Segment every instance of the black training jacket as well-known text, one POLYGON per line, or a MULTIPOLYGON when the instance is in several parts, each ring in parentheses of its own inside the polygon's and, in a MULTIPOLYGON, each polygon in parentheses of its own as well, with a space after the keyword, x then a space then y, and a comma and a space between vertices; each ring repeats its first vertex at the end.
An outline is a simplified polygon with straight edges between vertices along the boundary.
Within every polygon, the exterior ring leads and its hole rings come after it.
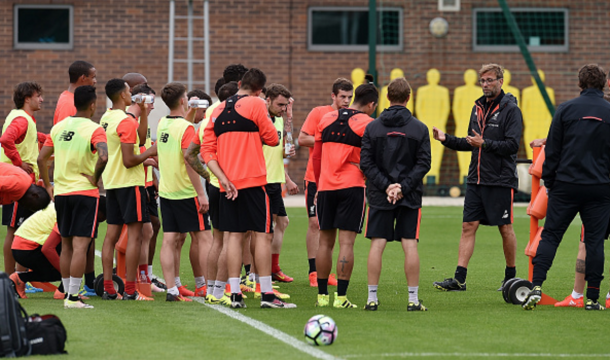
POLYGON ((430 140, 428 127, 413 116, 405 106, 392 106, 382 112, 379 118, 367 125, 362 140, 360 167, 367 178, 367 199, 370 207, 378 209, 393 209, 400 205, 415 209, 420 208, 422 203, 423 185, 422 179, 430 169, 431 163, 430 140), (404 198, 394 204, 388 202, 385 190, 393 183, 400 183, 404 198))
POLYGON ((610 183, 610 103, 603 99, 603 92, 596 89, 587 89, 582 91, 580 96, 559 105, 553 118, 546 143, 542 177, 547 188, 551 189, 555 181, 561 181, 576 184, 589 185, 610 183))
POLYGON ((467 134, 474 137, 473 130, 484 138, 484 148, 474 148, 466 142, 466 138, 460 138, 447 134, 443 145, 451 149, 461 151, 472 151, 472 155, 467 178, 467 184, 474 184, 509 187, 514 189, 518 188, 518 178, 516 168, 516 162, 523 126, 522 115, 515 98, 512 94, 501 92, 497 100, 486 111, 485 104, 486 100, 484 96, 476 100, 472 112, 467 134))

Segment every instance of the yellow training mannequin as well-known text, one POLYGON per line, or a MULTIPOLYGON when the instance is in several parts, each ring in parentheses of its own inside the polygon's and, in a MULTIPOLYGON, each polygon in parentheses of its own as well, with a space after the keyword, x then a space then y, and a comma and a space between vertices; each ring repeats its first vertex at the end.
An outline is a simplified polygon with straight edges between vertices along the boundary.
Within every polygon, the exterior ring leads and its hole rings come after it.
MULTIPOLYGON (((365 78, 366 74, 364 70, 360 68, 356 68, 352 70, 351 75, 351 79, 353 84, 354 90, 354 95, 356 89, 365 82, 365 78)), ((354 98, 353 96, 352 99, 350 103, 350 107, 353 104, 354 98)))
MULTIPOLYGON (((390 103, 387 97, 388 87, 387 85, 382 88, 377 109, 377 116, 379 116, 383 110, 389 107, 390 103)), ((391 72, 390 77, 390 81, 395 79, 404 77, 404 72, 398 68, 394 68, 391 72)), ((407 108, 413 113, 413 103, 414 105, 413 97, 414 99, 412 88, 411 90, 411 94, 407 104, 407 108)))
POLYGON ((506 69, 504 69, 504 80, 502 88, 505 93, 510 93, 516 98, 518 106, 521 107, 520 90, 514 86, 510 86, 511 79, 512 77, 510 71, 506 69))
MULTIPOLYGON (((441 75, 439 71, 433 68, 427 72, 427 80, 428 84, 417 89, 415 105, 416 111, 416 117, 427 125, 432 139, 432 135, 433 125, 445 133, 447 120, 450 109, 450 103, 449 92, 447 88, 439 85, 441 75)), ((437 141, 431 141, 431 169, 427 175, 429 177, 434 175, 435 183, 439 183, 440 168, 443 152, 443 145, 437 141)), ((425 183, 428 183, 428 178, 425 183)))
MULTIPOLYGON (((551 124, 552 117, 536 84, 534 78, 532 78, 533 85, 522 90, 522 100, 523 103, 521 107, 523 115, 524 127, 524 143, 527 145, 533 140, 540 138, 546 138, 551 124)), ((555 105, 555 97, 553 88, 545 87, 552 104, 555 105)), ((533 154, 530 146, 525 146, 528 158, 532 159, 533 154)), ((543 84, 545 80, 545 76, 543 70, 537 70, 543 84)))
MULTIPOLYGON (((483 95, 481 87, 477 85, 478 75, 476 71, 472 69, 467 69, 464 74, 464 79, 465 85, 455 88, 452 110, 456 127, 455 132, 455 137, 465 137, 469 135, 467 132, 473 107, 476 100, 483 95)), ((465 151, 457 151, 460 173, 459 177, 460 183, 464 183, 464 179, 468 174, 469 165, 472 153, 465 151)))

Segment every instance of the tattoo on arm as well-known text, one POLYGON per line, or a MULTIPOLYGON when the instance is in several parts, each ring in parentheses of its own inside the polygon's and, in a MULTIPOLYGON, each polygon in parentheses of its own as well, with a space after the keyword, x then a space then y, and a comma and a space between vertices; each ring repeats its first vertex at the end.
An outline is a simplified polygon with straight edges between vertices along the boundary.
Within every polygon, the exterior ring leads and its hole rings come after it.
POLYGON ((585 260, 579 259, 577 259, 576 262, 576 272, 578 273, 585 274, 585 260))
POLYGON ((209 183, 210 176, 207 170, 203 168, 203 164, 199 160, 197 156, 199 152, 199 148, 196 146, 190 146, 187 150, 187 159, 189 164, 192 168, 194 170, 209 183))
POLYGON ((99 180, 106 166, 108 157, 108 152, 107 143, 97 143, 96 147, 98 154, 98 161, 97 161, 94 173, 94 179, 95 179, 99 180))

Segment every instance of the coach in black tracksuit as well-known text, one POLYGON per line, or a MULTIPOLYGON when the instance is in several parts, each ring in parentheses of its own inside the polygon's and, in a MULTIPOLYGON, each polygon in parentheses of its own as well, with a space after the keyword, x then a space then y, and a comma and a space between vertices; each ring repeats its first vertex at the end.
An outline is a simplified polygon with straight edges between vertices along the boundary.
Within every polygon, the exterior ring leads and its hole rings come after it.
POLYGON ((367 125, 363 136, 360 157, 360 166, 367 179, 367 197, 369 209, 365 236, 372 240, 368 261, 368 280, 369 294, 365 310, 377 310, 377 290, 381 269, 382 255, 388 241, 400 241, 405 254, 405 271, 408 283, 409 297, 407 311, 427 311, 426 307, 420 303, 418 297, 419 275, 419 257, 417 249, 423 192, 423 178, 430 169, 431 163, 430 134, 427 126, 414 117, 406 107, 410 94, 410 87, 405 77, 393 80, 388 86, 388 97, 391 106, 383 111, 379 118, 367 125))
MULTIPOLYGON (((585 228, 584 240, 586 249, 585 272, 585 279, 588 283, 586 310, 604 310, 598 303, 600 284, 603 278, 604 256, 604 240, 610 212, 610 103, 603 99, 603 89, 606 82, 606 77, 602 69, 596 65, 587 65, 579 70, 579 86, 582 90, 580 96, 558 106, 547 137, 542 178, 548 190, 549 199, 545 224, 541 239, 534 259, 533 286, 541 286, 545 280, 563 235, 578 212, 585 228)), ((523 308, 530 309, 540 298, 536 298, 532 305, 523 308)))
POLYGON ((466 139, 445 134, 434 127, 434 137, 450 149, 461 151, 471 151, 472 155, 467 180, 467 187, 464 206, 462 231, 459 248, 459 254, 455 277, 434 283, 435 288, 446 291, 465 291, 467 270, 468 263, 474 251, 475 237, 479 224, 498 226, 503 242, 503 247, 506 263, 504 282, 515 276, 516 239, 512 225, 513 219, 513 196, 518 184, 516 168, 516 159, 522 132, 522 115, 512 94, 505 94, 501 89, 503 82, 503 68, 496 64, 486 64, 479 71, 479 80, 484 94, 474 105, 466 139))

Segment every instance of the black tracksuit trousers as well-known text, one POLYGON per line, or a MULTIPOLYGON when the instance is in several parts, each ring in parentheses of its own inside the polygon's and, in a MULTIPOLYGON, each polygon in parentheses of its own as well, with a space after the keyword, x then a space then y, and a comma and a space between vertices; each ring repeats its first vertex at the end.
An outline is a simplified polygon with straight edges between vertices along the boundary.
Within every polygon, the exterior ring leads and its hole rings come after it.
POLYGON ((578 212, 585 228, 586 263, 585 278, 588 284, 586 298, 597 301, 599 297, 599 287, 603 279, 604 263, 604 239, 610 216, 610 184, 588 185, 571 184, 566 182, 556 181, 550 191, 545 225, 537 251, 536 255, 532 261, 534 265, 533 276, 533 286, 541 286, 546 279, 547 273, 550 268, 564 234, 578 212))

